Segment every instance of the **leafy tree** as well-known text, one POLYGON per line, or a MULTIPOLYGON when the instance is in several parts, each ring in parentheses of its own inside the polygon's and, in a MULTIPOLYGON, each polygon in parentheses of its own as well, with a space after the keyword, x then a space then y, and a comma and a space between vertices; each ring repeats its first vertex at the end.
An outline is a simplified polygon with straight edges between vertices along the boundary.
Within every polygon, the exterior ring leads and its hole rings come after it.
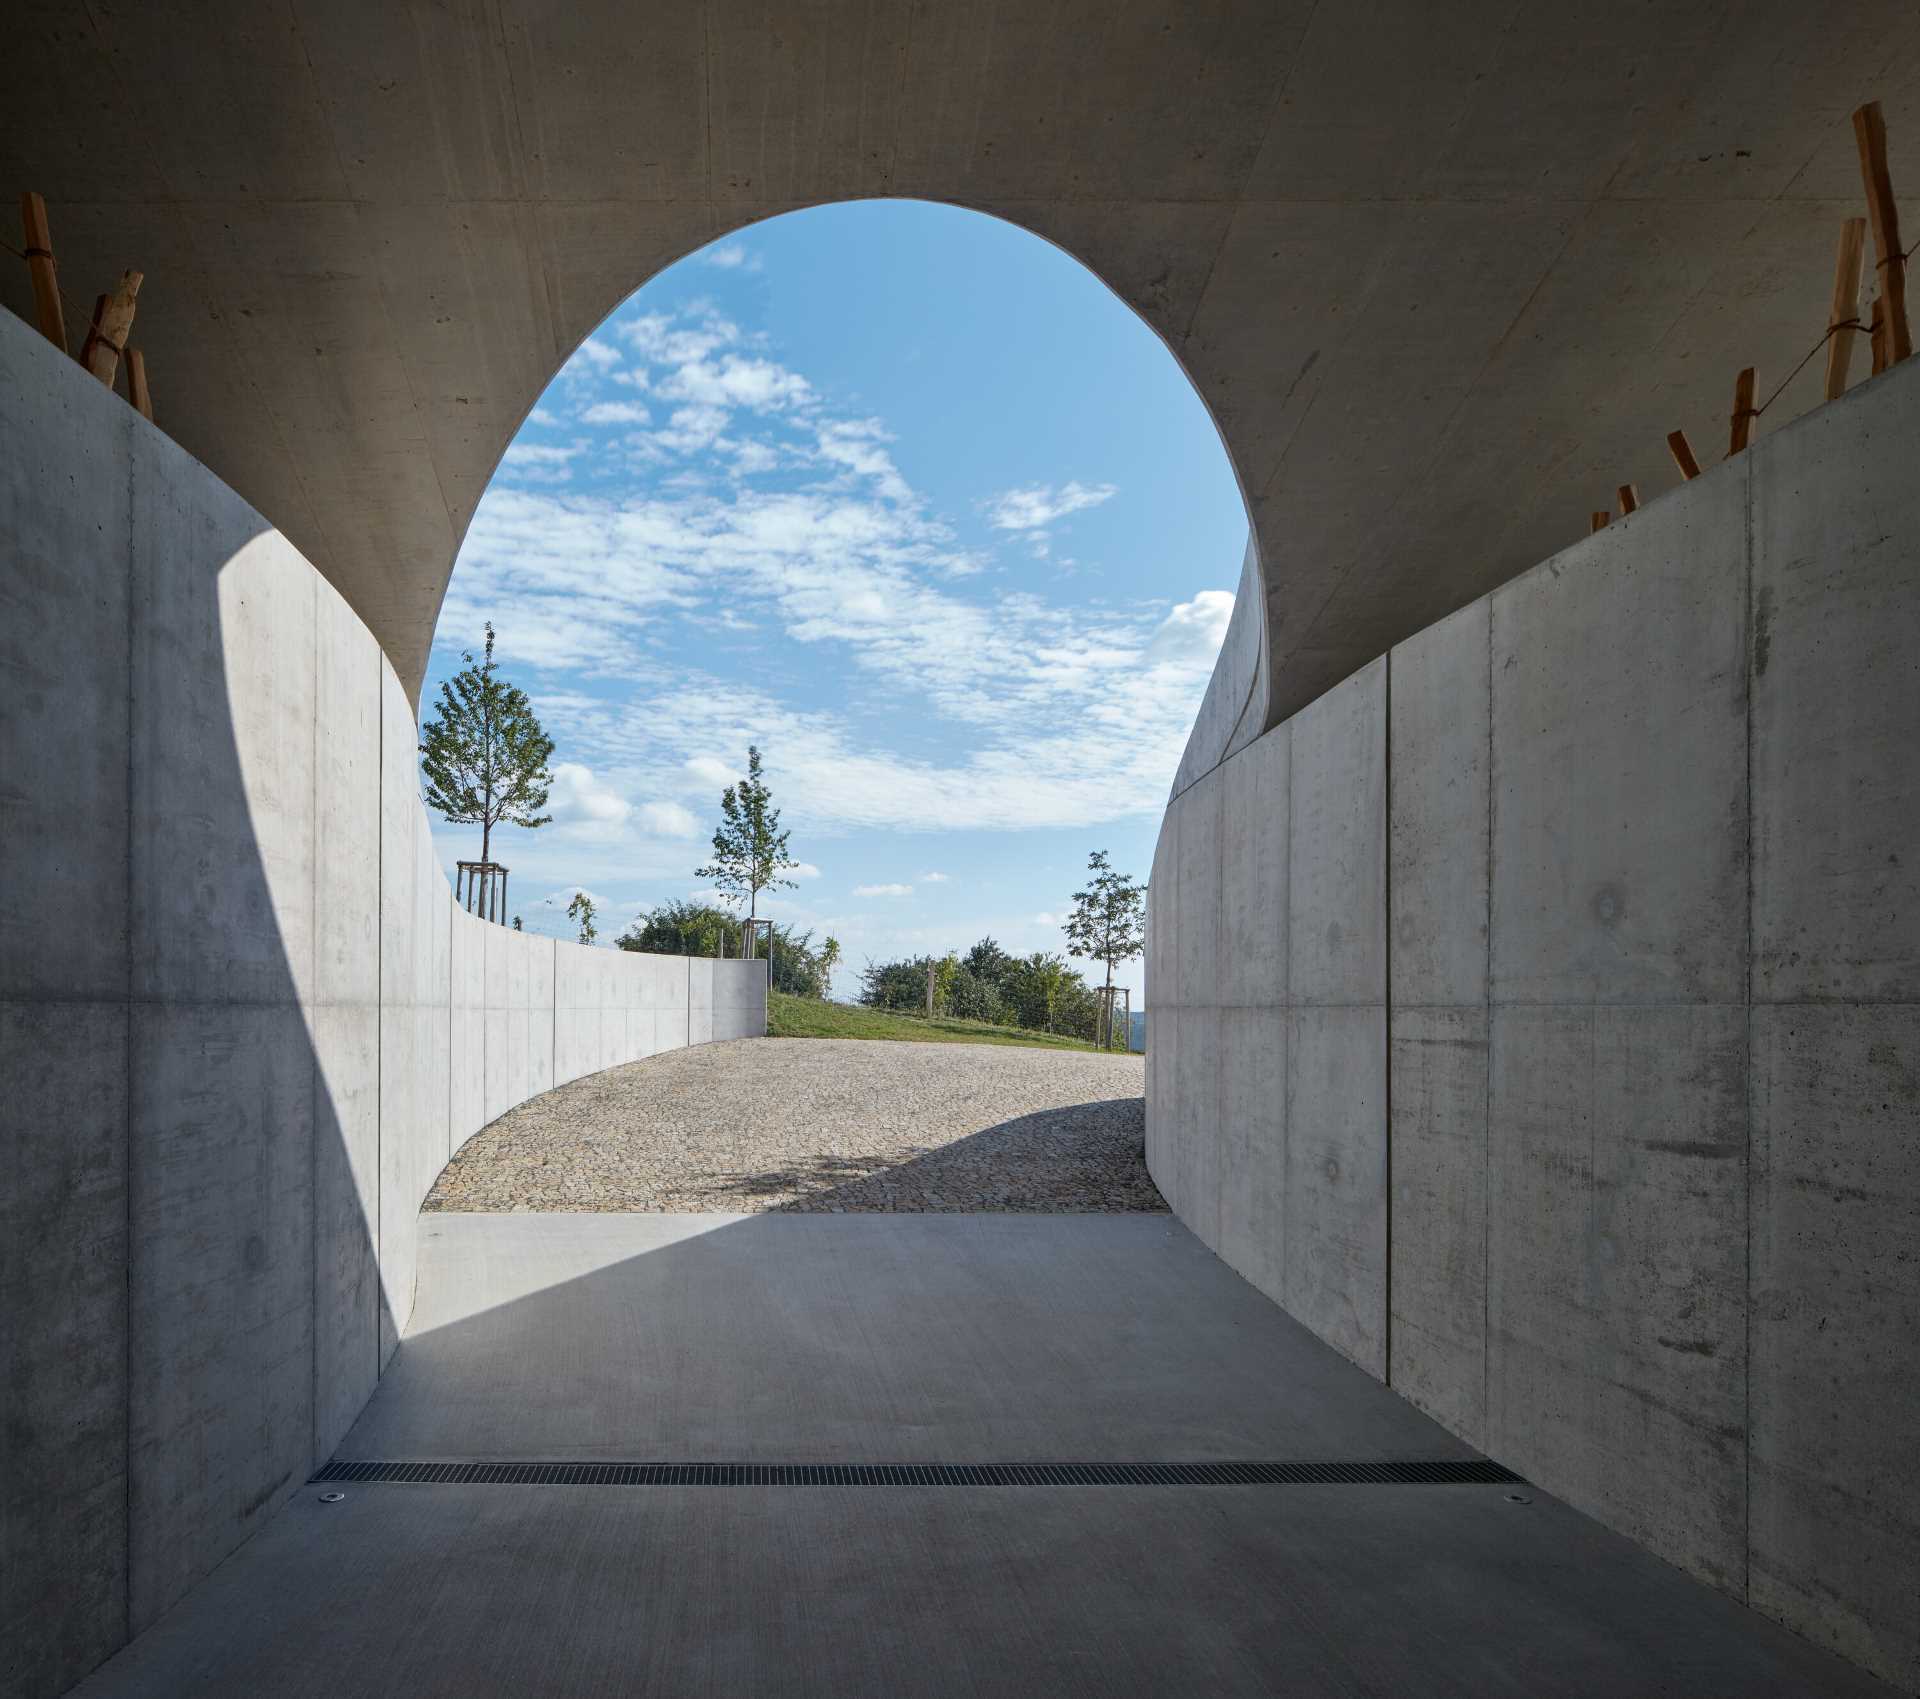
POLYGON ((989 936, 976 943, 968 952, 962 964, 969 972, 988 985, 998 988, 1015 961, 989 936))
POLYGON ((579 942, 583 945, 591 945, 597 936, 597 931, 594 925, 596 911, 594 903, 583 890, 575 894, 568 907, 568 917, 579 922, 579 942))
POLYGON ((435 720, 424 728, 420 746, 427 804, 455 825, 479 824, 482 829, 481 861, 490 861, 490 833, 502 822, 533 830, 550 822, 552 816, 540 813, 547 803, 552 777, 546 765, 555 747, 539 723, 524 692, 499 678, 493 655, 496 632, 487 622, 484 662, 476 666, 472 652, 465 652, 466 667, 443 685, 435 720))
POLYGON ((1096 1035, 1096 1042, 1111 1041, 1105 1028, 1110 1022, 1114 966, 1141 954, 1145 940, 1145 889, 1130 876, 1113 871, 1106 851, 1095 851, 1089 858, 1089 872, 1093 875, 1088 887, 1074 894, 1075 907, 1065 924, 1071 956, 1099 961, 1106 967, 1102 1033, 1096 1035))
POLYGON ((762 889, 793 888, 795 881, 782 876, 786 869, 799 865, 787 853, 789 833, 779 830, 780 811, 771 805, 770 788, 762 778, 762 759, 757 747, 749 746, 748 775, 724 790, 721 803, 723 822, 713 835, 713 860, 696 871, 695 877, 711 880, 728 903, 747 902, 750 921, 757 916, 757 895, 762 889))
POLYGON ((618 948, 633 952, 691 956, 719 956, 723 940, 735 935, 737 924, 733 916, 713 905, 690 900, 674 900, 662 903, 634 923, 617 941, 618 948))
MULTIPOLYGON (((725 945, 738 938, 739 922, 735 916, 711 904, 688 900, 666 901, 634 923, 617 941, 618 947, 631 952, 718 957, 725 945)), ((813 933, 775 924, 768 933, 771 989, 794 995, 818 998, 826 996, 833 962, 839 959, 840 945, 830 937, 817 949, 812 944, 813 933)))
POLYGON ((519 932, 523 930, 521 917, 517 915, 513 917, 512 928, 514 931, 519 932))

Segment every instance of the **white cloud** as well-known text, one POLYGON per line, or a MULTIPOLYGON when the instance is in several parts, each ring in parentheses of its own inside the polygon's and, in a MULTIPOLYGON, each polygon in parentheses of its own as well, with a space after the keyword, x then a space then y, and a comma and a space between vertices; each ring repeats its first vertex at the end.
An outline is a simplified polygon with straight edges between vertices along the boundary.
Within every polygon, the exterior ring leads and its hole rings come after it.
POLYGON ((591 425, 611 425, 616 424, 643 425, 651 422, 652 414, 645 405, 635 402, 621 402, 598 402, 586 408, 580 415, 582 422, 591 425))
POLYGON ((551 908, 566 909, 577 895, 585 895, 597 910, 604 908, 606 900, 599 894, 578 886, 567 886, 537 900, 536 906, 551 908))
POLYGON ((881 883, 854 887, 852 894, 857 897, 902 897, 912 894, 913 888, 912 884, 898 883, 881 883))
POLYGON ((701 787, 722 789, 735 784, 740 775, 733 764, 710 756, 698 756, 686 760, 683 765, 685 772, 693 782, 701 787))
POLYGON ((813 880, 821 877, 821 870, 815 864, 800 862, 786 868, 786 876, 798 880, 813 880))
POLYGON ((635 440, 641 446, 656 453, 694 454, 713 446, 727 426, 730 416, 725 409, 708 405, 693 405, 678 408, 670 416, 670 429, 656 431, 635 440))
POLYGON ((922 873, 919 877, 921 882, 931 884, 945 883, 949 881, 949 876, 943 872, 934 871, 922 873))
POLYGON ((1147 654, 1152 661, 1211 667, 1225 637, 1235 601, 1233 592, 1210 590, 1199 592, 1192 600, 1175 605, 1153 637, 1147 654))
POLYGON ((1059 917, 1051 913, 1043 911, 1033 916, 1032 924, 1044 927, 1059 927, 1062 923, 1059 917))
POLYGON ((700 263, 717 269, 759 272, 762 268, 762 259, 739 242, 726 242, 706 249, 697 257, 700 263))
POLYGON ((621 357, 618 350, 594 337, 588 337, 578 348, 573 358, 583 360, 604 370, 620 363, 621 357))
POLYGON ((528 422, 536 426, 549 427, 557 426, 561 422, 557 415, 544 408, 535 407, 528 416, 528 422))
POLYGON ((568 446, 530 444, 514 444, 507 449, 503 459, 508 465, 542 465, 564 463, 580 452, 578 445, 568 446))
POLYGON ((644 803, 638 811, 639 823, 643 831, 655 836, 678 839, 695 839, 702 835, 700 823, 692 813, 681 804, 669 800, 644 803))
POLYGON ((574 762, 560 762, 553 765, 548 807, 557 825, 573 821, 600 822, 624 822, 632 812, 631 805, 615 791, 599 781, 587 766, 574 762))
POLYGON ((730 353, 717 363, 706 359, 686 360, 655 386, 658 393, 667 398, 683 400, 711 408, 744 408, 757 412, 775 412, 807 403, 813 395, 807 379, 772 361, 730 353))
POLYGON ((1057 489, 1050 485, 1038 484, 1006 491, 991 499, 987 506, 988 522, 996 529, 1018 531, 1033 530, 1049 525, 1071 513, 1102 504, 1118 493, 1116 486, 1109 484, 1085 485, 1071 480, 1057 489))

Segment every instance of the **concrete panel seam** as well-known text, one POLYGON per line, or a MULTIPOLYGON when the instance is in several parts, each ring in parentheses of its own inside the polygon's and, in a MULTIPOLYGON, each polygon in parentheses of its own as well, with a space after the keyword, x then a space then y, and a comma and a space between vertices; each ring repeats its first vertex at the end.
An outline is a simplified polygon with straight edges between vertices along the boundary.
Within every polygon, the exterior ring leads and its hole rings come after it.
MULTIPOLYGON (((131 1002, 135 978, 133 939, 130 922, 127 937, 128 1032, 125 1053, 126 1172, 125 1195, 125 1319, 123 1441, 122 1642, 132 1635, 134 1478, 132 1403, 134 1380, 134 1218, 136 1197, 134 1119, 135 1068, 131 1002)), ((127 474, 128 528, 125 558, 127 582, 127 761, 126 774, 127 824, 125 868, 129 912, 135 889, 134 841, 136 705, 134 701, 136 619, 139 584, 135 561, 137 457, 129 452, 127 474)))
POLYGON ((1743 1345, 1741 1600, 1752 1602, 1753 1331, 1754 1097, 1755 1062, 1753 1020, 1755 887, 1753 758, 1754 648, 1754 456, 1745 455, 1741 469, 1743 484, 1742 674, 1744 679, 1745 837, 1745 1060, 1744 1083, 1745 1155, 1745 1213, 1743 1345))
POLYGON ((1392 801, 1393 650, 1389 648, 1384 656, 1382 734, 1383 802, 1379 852, 1383 861, 1381 870, 1384 1036, 1381 1061, 1383 1077, 1384 1219, 1381 1338, 1383 1383, 1393 1385, 1392 1323, 1394 1310, 1393 1287, 1394 1204, 1392 1063, 1393 1047, 1393 936, 1391 883, 1392 801))

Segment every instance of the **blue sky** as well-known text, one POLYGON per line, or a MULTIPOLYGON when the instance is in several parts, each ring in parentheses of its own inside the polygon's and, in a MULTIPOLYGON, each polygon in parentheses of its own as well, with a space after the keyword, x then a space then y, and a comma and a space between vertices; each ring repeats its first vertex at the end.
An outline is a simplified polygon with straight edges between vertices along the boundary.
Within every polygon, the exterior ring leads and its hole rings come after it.
MULTIPOLYGON (((863 202, 790 214, 739 233, 664 271, 627 300, 566 363, 518 434, 480 505, 457 564, 436 635, 425 703, 493 619, 503 670, 527 689, 556 744, 552 826, 494 835, 527 929, 571 936, 564 908, 577 888, 595 896, 604 942, 659 900, 696 894, 723 788, 757 742, 803 874, 761 910, 840 937, 848 966, 836 990, 850 996, 862 960, 965 948, 988 932, 1012 950, 1065 949, 1059 921, 1095 847, 1144 880, 1168 787, 1225 628, 1247 534, 1243 505, 1213 423, 1163 343, 1079 264, 1032 235, 982 215, 915 202, 863 202)), ((476 831, 438 825, 443 861, 478 853, 476 831)))

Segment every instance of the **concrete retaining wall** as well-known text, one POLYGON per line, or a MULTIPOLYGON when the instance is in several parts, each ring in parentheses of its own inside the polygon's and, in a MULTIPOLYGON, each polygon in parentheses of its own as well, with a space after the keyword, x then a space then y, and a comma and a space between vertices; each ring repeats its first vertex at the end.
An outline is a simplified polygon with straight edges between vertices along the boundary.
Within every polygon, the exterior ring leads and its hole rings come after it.
POLYGON ((557 1082, 673 1047, 765 1031, 765 966, 587 950, 481 923, 456 910, 418 798, 415 725, 402 688, 370 635, 317 571, 224 485, 11 315, 0 313, 0 692, 0 1151, 0 1693, 57 1694, 158 1616, 268 1518, 336 1444, 370 1394, 411 1308, 418 1206, 451 1154, 489 1119, 557 1082))
POLYGON ((1179 792, 1156 852, 1148 959, 1150 1167, 1176 1210, 1224 1259, 1343 1352, 1499 1459, 1697 1575, 1911 1688, 1920 1681, 1920 931, 1920 363, 1907 362, 1418 635, 1179 792))

